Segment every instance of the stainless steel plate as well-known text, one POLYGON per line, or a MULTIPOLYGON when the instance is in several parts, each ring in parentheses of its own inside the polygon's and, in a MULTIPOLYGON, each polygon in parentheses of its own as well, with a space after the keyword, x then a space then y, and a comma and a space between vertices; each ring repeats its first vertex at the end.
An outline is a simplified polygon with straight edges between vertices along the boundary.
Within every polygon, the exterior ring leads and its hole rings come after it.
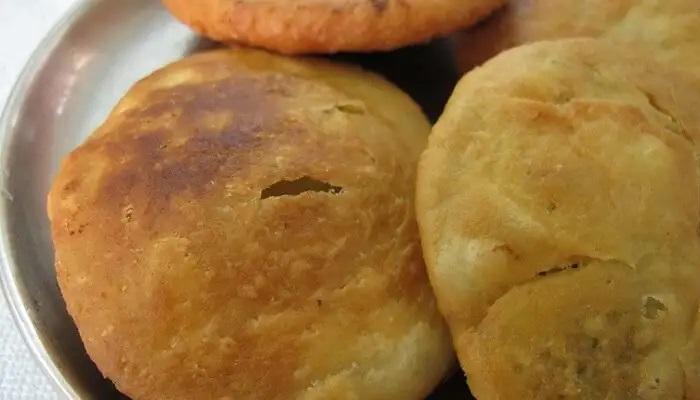
MULTIPOLYGON (((19 325, 32 351, 68 398, 116 399, 121 397, 108 380, 103 379, 85 353, 76 330, 66 311, 55 280, 53 265, 53 252, 45 209, 46 194, 61 159, 86 138, 105 117, 116 102, 135 81, 162 66, 193 52, 212 47, 212 43, 202 40, 171 18, 156 0, 94 0, 81 2, 48 36, 25 69, 10 99, 0 124, 0 160, 2 171, 0 178, 0 256, 3 288, 19 325)), ((418 101, 433 119, 439 114, 458 77, 449 40, 442 41, 389 53, 369 55, 342 55, 333 57, 357 63, 380 72, 401 86, 418 101)), ((467 392, 461 377, 456 376, 433 395, 434 399, 464 399, 467 392)))

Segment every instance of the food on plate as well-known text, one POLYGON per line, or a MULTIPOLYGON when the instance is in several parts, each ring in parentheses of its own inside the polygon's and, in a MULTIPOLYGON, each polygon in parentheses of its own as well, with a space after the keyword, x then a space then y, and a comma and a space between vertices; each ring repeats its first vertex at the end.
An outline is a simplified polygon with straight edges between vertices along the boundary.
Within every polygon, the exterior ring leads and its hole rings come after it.
POLYGON ((241 43, 285 53, 332 53, 342 51, 368 51, 393 49, 412 44, 424 42, 434 37, 444 35, 477 22, 505 3, 505 0, 328 0, 271 0, 267 1, 207 0, 196 1, 184 0, 162 0, 168 9, 179 19, 201 34, 218 41, 241 43))
POLYGON ((689 111, 700 103, 700 93, 682 89, 675 79, 681 77, 633 49, 593 39, 570 39, 525 45, 503 53, 462 78, 432 133, 419 165, 416 202, 425 258, 438 303, 450 327, 461 364, 466 373, 471 390, 478 399, 700 399, 700 325, 697 321, 700 292, 700 201, 697 142, 700 126, 689 111))
POLYGON ((647 44, 647 56, 661 61, 665 60, 697 71, 700 60, 700 3, 695 0, 510 0, 508 5, 478 26, 459 34, 457 38, 457 58, 462 70, 467 71, 509 48, 536 41, 580 37, 606 37, 616 40, 622 44, 647 44))
POLYGON ((119 390, 135 399, 318 399, 341 398, 372 399, 423 399, 440 381, 453 363, 451 339, 435 304, 422 259, 413 202, 415 168, 430 128, 419 108, 402 92, 379 77, 359 69, 317 60, 295 60, 254 50, 236 49, 198 54, 161 69, 133 86, 95 133, 65 159, 49 194, 48 203, 60 288, 88 352, 104 375, 113 380, 119 390))

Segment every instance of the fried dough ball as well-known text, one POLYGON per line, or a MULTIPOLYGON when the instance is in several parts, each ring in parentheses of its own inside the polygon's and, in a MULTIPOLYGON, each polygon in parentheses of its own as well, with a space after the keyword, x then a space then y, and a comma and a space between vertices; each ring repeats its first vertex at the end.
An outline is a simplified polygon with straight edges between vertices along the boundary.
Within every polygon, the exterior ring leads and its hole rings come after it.
POLYGON ((696 0, 510 0, 506 7, 478 26, 457 35, 457 58, 461 69, 466 72, 488 60, 504 50, 524 44, 544 40, 583 37, 602 37, 615 40, 621 47, 643 45, 647 58, 670 63, 696 72, 699 81, 700 45, 700 3, 696 0))
POLYGON ((243 0, 163 0, 164 4, 175 16, 198 32, 216 41, 241 43, 285 53, 333 53, 341 51, 363 51, 388 50, 427 41, 434 37, 444 35, 477 22, 505 3, 505 0, 297 0, 243 0))
POLYGON ((430 126, 417 106, 402 92, 377 76, 358 69, 314 60, 295 60, 258 51, 241 49, 201 54, 179 61, 136 83, 100 128, 65 159, 51 190, 48 205, 56 254, 56 268, 61 291, 90 356, 118 389, 136 399, 420 399, 430 393, 447 372, 453 359, 449 334, 437 310, 421 255, 413 202, 415 168, 430 126))
POLYGON ((665 75, 661 66, 606 42, 587 38, 535 43, 510 50, 463 77, 433 131, 418 168, 417 213, 428 271, 441 309, 450 326, 460 361, 477 399, 700 399, 700 334, 697 320, 700 291, 700 182, 696 146, 700 125, 682 112, 700 103, 697 92, 691 104, 673 100, 674 75, 665 75))

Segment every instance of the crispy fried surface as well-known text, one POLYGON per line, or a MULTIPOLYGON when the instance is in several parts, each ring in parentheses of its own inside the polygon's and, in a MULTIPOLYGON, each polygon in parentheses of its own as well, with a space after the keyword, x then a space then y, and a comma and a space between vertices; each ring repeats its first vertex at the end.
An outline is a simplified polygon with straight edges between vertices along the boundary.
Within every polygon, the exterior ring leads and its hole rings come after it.
POLYGON ((176 17, 202 34, 218 41, 242 43, 286 53, 332 53, 340 51, 356 51, 387 50, 425 41, 475 23, 503 4, 505 0, 315 0, 290 1, 284 0, 261 1, 257 0, 238 1, 234 0, 163 0, 163 2, 176 17))
POLYGON ((59 284, 88 351, 102 372, 122 391, 136 399, 359 399, 422 398, 439 382, 451 362, 450 341, 428 285, 418 239, 412 195, 417 158, 425 143, 429 125, 416 105, 399 90, 374 75, 359 70, 312 60, 293 60, 244 49, 201 54, 166 67, 133 86, 103 125, 64 161, 48 199, 59 284))
POLYGON ((667 61, 690 70, 698 71, 700 60, 700 3, 696 0, 510 0, 505 8, 478 26, 459 35, 457 56, 462 70, 467 71, 477 66, 506 49, 534 41, 581 37, 605 37, 615 40, 623 46, 634 45, 644 45, 648 57, 661 61, 667 61))
POLYGON ((433 132, 418 169, 417 212, 430 277, 441 309, 450 325, 462 366, 468 375, 470 387, 479 399, 700 399, 697 313, 700 284, 698 229, 700 222, 699 177, 696 144, 700 127, 694 120, 673 116, 699 103, 698 97, 660 104, 667 95, 653 76, 659 74, 673 87, 673 76, 623 49, 590 38, 531 44, 504 53, 463 78, 433 132))

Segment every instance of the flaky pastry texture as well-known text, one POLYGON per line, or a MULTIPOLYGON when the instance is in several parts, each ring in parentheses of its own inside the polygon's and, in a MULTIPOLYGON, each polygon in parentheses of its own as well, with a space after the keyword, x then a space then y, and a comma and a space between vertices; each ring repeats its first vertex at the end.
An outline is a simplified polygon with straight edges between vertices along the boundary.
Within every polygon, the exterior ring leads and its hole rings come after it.
POLYGON ((700 399, 700 326, 697 321, 700 290, 700 203, 697 147, 698 125, 683 110, 700 101, 687 97, 673 99, 674 75, 665 76, 661 67, 626 49, 592 39, 574 39, 525 45, 506 52, 463 77, 432 133, 419 165, 417 192, 417 214, 429 273, 441 310, 450 325, 458 355, 471 389, 478 399, 700 399), (661 85, 657 74, 665 78, 667 87, 661 85))
POLYGON ((135 399, 419 399, 428 394, 448 370, 452 359, 449 335, 437 310, 423 264, 414 211, 413 191, 417 158, 425 143, 430 126, 419 109, 405 94, 377 76, 357 69, 315 60, 294 60, 252 50, 236 49, 196 55, 163 68, 133 86, 101 127, 63 161, 47 201, 56 253, 56 269, 62 293, 90 356, 105 376, 113 380, 119 390, 135 399))

